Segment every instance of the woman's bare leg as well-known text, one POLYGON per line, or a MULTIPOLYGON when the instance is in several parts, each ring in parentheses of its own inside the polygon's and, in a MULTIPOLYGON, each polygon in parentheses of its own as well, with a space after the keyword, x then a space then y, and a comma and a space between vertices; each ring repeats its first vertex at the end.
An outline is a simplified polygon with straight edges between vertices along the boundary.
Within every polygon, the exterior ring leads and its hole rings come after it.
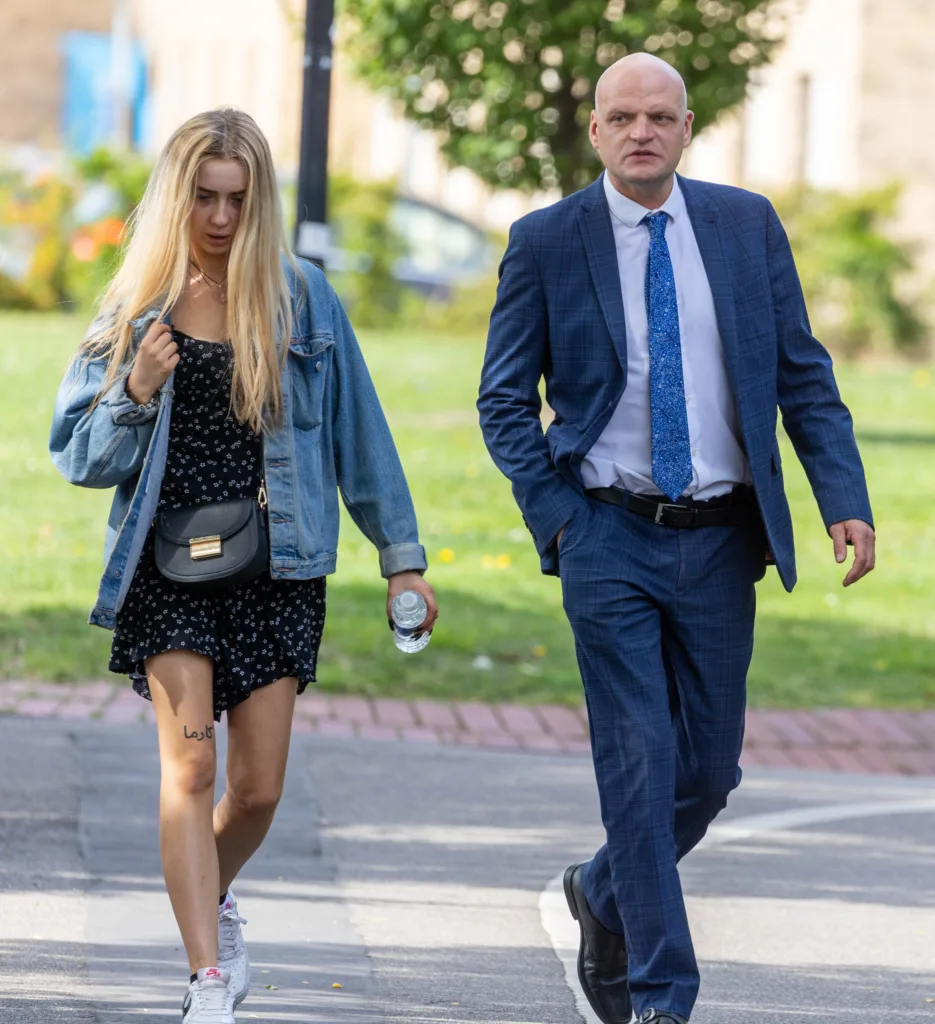
POLYGON ((217 897, 219 889, 217 852, 212 822, 217 758, 213 714, 213 662, 205 656, 185 651, 170 651, 147 660, 146 667, 157 721, 161 765, 160 832, 163 868, 167 889, 193 973, 204 967, 217 966, 217 897))
POLYGON ((220 881, 218 895, 223 895, 243 866, 257 850, 268 832, 281 796, 286 767, 298 681, 293 677, 288 677, 254 691, 248 699, 228 711, 228 749, 225 793, 214 812, 214 825, 220 881))

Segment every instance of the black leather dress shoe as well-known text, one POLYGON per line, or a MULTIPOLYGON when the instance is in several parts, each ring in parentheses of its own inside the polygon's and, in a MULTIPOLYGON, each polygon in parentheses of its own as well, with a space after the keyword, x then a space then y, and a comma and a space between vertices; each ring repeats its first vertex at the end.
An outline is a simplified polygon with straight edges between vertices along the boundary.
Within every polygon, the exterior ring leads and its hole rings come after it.
POLYGON ((633 1015, 628 983, 628 956, 624 937, 608 931, 592 914, 583 891, 582 881, 583 865, 577 864, 568 868, 564 876, 564 889, 569 908, 573 917, 579 924, 581 937, 577 964, 579 981, 591 1007, 604 1024, 631 1024, 633 1015))
POLYGON ((678 1014, 650 1009, 636 1019, 635 1024, 688 1024, 687 1019, 678 1014))

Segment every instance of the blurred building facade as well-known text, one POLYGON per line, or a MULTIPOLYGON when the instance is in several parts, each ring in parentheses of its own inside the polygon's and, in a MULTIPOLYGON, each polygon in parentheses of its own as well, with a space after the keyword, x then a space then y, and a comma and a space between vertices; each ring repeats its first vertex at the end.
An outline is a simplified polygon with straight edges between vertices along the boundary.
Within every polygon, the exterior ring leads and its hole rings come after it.
POLYGON ((176 127, 192 115, 223 104, 243 108, 255 118, 267 136, 277 165, 286 177, 294 175, 299 147, 302 60, 303 54, 301 36, 283 0, 133 0, 136 33, 143 40, 148 57, 151 97, 150 125, 146 148, 155 154, 176 127))
MULTIPOLYGON (((187 0, 135 0, 138 30, 147 47, 152 78, 151 149, 158 149, 176 126, 195 112, 226 103, 241 107, 255 117, 267 135, 283 177, 295 177, 299 149, 304 17, 302 0, 199 0, 195 6, 187 0)), ((432 137, 396 114, 391 105, 355 79, 338 43, 333 67, 330 136, 330 167, 362 181, 395 179, 402 193, 433 203, 487 227, 504 227, 530 207, 528 198, 515 194, 493 193, 468 171, 446 166, 432 137)))
POLYGON ((63 88, 65 73, 63 45, 66 35, 73 32, 108 33, 111 22, 112 0, 2 0, 0 7, 0 145, 36 145, 49 148, 59 145, 62 137, 63 88))
MULTIPOLYGON (((932 0, 788 0, 790 15, 788 39, 772 64, 758 72, 747 102, 697 138, 682 167, 690 175, 771 191, 800 182, 831 189, 867 188, 899 180, 904 184, 903 213, 895 230, 922 243, 924 267, 935 270, 935 143, 923 120, 927 96, 935 95, 935 33, 932 28, 932 0)), ((114 9, 127 9, 147 67, 145 124, 135 126, 145 150, 156 152, 176 125, 195 112, 229 102, 253 114, 266 133, 285 179, 295 174, 300 128, 303 0, 1 0, 0 23, 0 146, 27 143, 49 147, 63 142, 68 33, 110 34, 114 9)), ((480 225, 502 229, 523 212, 552 198, 491 191, 468 171, 445 166, 433 138, 398 116, 389 104, 354 79, 338 51, 333 77, 331 166, 363 180, 395 178, 403 192, 453 211, 480 225)))
POLYGON ((893 226, 894 234, 919 244, 920 269, 924 278, 935 274, 935 140, 925 123, 928 99, 935 94, 935 6, 931 0, 790 0, 789 30, 783 48, 769 65, 756 73, 746 103, 699 136, 690 149, 683 170, 689 175, 769 192, 798 184, 843 191, 870 189, 898 182, 903 186, 899 218, 893 226))

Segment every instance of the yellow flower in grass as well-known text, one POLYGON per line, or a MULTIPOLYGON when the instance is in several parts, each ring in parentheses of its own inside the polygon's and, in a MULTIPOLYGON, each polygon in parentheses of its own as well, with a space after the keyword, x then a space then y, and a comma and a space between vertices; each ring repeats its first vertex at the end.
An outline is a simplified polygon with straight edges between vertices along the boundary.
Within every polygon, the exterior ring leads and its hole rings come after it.
POLYGON ((455 559, 455 554, 453 550, 447 547, 442 549, 438 552, 438 561, 445 563, 452 563, 455 559))
POLYGON ((548 647, 543 644, 536 644, 532 649, 533 656, 537 658, 542 658, 546 656, 548 652, 548 647))
POLYGON ((922 388, 929 387, 932 383, 932 374, 929 370, 920 368, 915 371, 912 378, 915 386, 922 388))
POLYGON ((507 554, 499 554, 495 561, 496 567, 500 569, 506 569, 510 567, 512 563, 511 557, 507 554))

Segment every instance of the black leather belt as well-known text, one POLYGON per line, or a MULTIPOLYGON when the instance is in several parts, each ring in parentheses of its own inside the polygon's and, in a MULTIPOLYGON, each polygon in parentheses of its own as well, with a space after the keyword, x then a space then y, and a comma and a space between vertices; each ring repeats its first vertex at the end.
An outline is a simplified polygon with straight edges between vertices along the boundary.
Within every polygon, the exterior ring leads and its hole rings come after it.
POLYGON ((657 524, 678 529, 693 529, 711 526, 727 526, 748 524, 755 521, 758 514, 755 496, 752 487, 744 486, 737 488, 728 494, 701 502, 685 499, 677 503, 667 502, 656 497, 636 494, 615 488, 592 488, 585 491, 589 497, 624 508, 638 515, 651 519, 657 524))

